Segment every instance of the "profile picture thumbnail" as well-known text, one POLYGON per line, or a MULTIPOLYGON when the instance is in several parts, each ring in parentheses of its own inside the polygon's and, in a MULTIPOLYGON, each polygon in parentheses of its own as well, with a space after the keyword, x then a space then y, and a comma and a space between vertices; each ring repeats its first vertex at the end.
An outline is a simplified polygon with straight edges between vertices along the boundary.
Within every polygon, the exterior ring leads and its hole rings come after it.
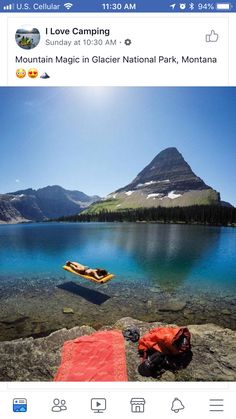
POLYGON ((40 40, 40 33, 38 29, 28 25, 26 25, 16 30, 15 39, 18 46, 24 49, 29 50, 34 48, 39 44, 40 40))

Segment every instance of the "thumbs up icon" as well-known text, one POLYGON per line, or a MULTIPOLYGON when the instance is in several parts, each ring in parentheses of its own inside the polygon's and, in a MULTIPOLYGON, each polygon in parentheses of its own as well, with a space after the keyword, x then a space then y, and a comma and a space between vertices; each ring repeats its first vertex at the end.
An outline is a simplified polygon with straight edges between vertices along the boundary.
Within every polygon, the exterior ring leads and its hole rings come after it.
POLYGON ((213 30, 211 30, 211 33, 206 35, 206 42, 217 42, 219 38, 219 35, 213 30))

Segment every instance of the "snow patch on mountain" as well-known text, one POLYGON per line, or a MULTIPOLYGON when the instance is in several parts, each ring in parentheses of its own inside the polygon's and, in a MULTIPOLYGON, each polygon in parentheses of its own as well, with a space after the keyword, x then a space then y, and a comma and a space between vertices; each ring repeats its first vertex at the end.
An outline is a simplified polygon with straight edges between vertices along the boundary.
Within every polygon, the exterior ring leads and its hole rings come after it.
POLYGON ((157 183, 157 181, 148 181, 150 182, 140 183, 136 186, 139 188, 145 186, 145 187, 153 184, 157 183))
POLYGON ((19 194, 21 195, 18 195, 10 200, 13 201, 19 200, 19 198, 21 198, 25 196, 24 194, 19 194))
POLYGON ((168 198, 173 199, 175 199, 183 195, 179 194, 175 194, 175 191, 170 191, 172 192, 168 193, 168 198))
POLYGON ((115 194, 111 194, 107 195, 104 199, 103 197, 102 200, 111 199, 111 198, 115 199, 117 195, 117 193, 113 193, 115 194))
POLYGON ((153 194, 148 194, 148 195, 146 199, 152 198, 156 199, 155 198, 160 196, 162 194, 158 193, 151 193, 153 194))

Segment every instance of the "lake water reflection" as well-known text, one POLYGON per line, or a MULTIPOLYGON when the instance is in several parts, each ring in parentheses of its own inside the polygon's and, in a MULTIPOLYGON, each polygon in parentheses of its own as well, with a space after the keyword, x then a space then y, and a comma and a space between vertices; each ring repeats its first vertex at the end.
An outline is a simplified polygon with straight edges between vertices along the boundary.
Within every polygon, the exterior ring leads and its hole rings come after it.
POLYGON ((135 223, 39 223, 28 224, 0 226, 0 297, 1 301, 0 314, 2 318, 18 319, 19 313, 28 317, 30 322, 35 315, 38 321, 51 322, 50 329, 87 322, 94 325, 95 320, 101 323, 105 313, 109 313, 111 322, 122 316, 131 315, 152 321, 162 319, 160 306, 170 299, 187 302, 183 310, 175 311, 175 316, 165 315, 170 321, 189 322, 214 321, 213 310, 225 312, 225 323, 234 328, 235 318, 236 271, 236 229, 232 228, 135 223), (93 267, 103 267, 116 274, 116 278, 106 285, 96 285, 74 276, 62 270, 62 265, 68 260, 76 260, 93 267), (69 320, 61 313, 64 305, 71 306, 80 313, 69 320), (105 303, 96 305, 96 292, 86 300, 89 290, 107 294, 109 298, 98 298, 105 303), (204 318, 202 314, 205 304, 209 306, 204 318), (80 295, 81 286, 89 289, 80 295), (59 312, 54 317, 55 310, 59 312))

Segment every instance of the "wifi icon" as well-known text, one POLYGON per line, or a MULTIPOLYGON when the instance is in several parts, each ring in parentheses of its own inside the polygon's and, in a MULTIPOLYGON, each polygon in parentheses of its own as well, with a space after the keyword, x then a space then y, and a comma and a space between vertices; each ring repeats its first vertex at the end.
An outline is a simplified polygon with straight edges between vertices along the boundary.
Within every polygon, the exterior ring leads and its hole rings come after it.
POLYGON ((68 11, 73 5, 74 4, 67 2, 69 3, 65 3, 64 6, 68 11))

